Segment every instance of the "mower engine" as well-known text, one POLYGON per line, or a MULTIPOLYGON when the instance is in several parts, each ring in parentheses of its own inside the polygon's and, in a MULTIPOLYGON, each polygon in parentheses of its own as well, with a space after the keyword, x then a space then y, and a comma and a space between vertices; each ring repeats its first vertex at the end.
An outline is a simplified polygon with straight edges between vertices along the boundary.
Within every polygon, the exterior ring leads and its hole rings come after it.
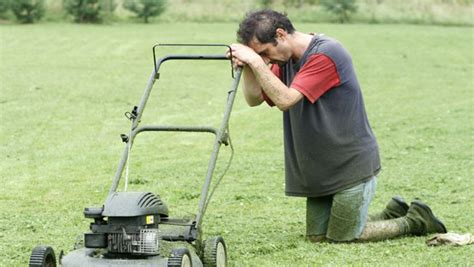
POLYGON ((108 196, 105 205, 101 208, 85 208, 84 213, 85 217, 95 220, 90 225, 91 232, 85 233, 84 244, 86 248, 97 248, 106 249, 109 256, 123 256, 127 254, 137 256, 150 256, 159 254, 159 232, 158 225, 162 218, 168 217, 168 209, 159 197, 149 192, 116 192, 108 196))

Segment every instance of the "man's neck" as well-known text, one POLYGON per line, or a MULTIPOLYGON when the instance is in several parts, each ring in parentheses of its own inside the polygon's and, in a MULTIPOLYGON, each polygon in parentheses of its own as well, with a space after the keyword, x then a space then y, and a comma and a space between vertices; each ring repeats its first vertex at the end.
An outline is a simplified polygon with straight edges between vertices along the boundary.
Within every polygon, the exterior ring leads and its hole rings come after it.
POLYGON ((312 35, 307 34, 300 32, 295 31, 292 35, 292 58, 294 61, 298 61, 302 57, 304 53, 307 49, 313 37, 312 35))

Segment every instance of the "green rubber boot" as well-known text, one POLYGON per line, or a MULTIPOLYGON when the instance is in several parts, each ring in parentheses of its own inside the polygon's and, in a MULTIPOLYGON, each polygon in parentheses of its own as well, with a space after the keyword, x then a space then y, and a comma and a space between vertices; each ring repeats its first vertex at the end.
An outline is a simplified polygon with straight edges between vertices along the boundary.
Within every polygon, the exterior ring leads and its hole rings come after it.
POLYGON ((382 212, 383 220, 393 219, 402 217, 406 215, 408 211, 409 207, 408 205, 401 196, 394 196, 389 202, 385 208, 382 212))
POLYGON ((409 233, 416 235, 424 235, 432 233, 447 233, 447 230, 444 224, 437 218, 435 216, 429 206, 422 202, 418 200, 414 200, 411 204, 408 210, 406 217, 409 227, 409 233))

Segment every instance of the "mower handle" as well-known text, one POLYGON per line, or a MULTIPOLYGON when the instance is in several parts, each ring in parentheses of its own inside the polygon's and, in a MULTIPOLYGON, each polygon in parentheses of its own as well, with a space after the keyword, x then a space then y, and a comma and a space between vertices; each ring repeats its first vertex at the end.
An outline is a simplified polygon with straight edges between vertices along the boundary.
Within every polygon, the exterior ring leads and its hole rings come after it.
MULTIPOLYGON (((175 46, 186 47, 224 47, 228 48, 230 55, 228 58, 224 56, 207 55, 191 56, 188 55, 184 56, 175 55, 172 59, 217 59, 230 60, 231 74, 232 78, 236 78, 234 76, 234 70, 232 64, 232 50, 230 46, 231 45, 221 44, 157 44, 152 47, 155 74, 155 78, 158 78, 158 68, 156 58, 156 47, 161 46, 172 46, 177 47, 175 46)), ((166 60, 161 60, 161 62, 165 61, 166 60)), ((169 59, 171 58, 167 58, 165 59, 169 59)))

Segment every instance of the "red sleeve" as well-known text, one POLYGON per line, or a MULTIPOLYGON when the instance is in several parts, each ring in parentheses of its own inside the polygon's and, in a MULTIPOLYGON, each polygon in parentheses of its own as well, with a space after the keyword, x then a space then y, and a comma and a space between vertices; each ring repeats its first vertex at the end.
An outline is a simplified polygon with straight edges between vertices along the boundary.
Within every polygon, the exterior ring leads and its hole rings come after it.
POLYGON ((313 103, 326 92, 340 83, 340 79, 335 65, 331 58, 323 54, 313 54, 300 69, 294 78, 290 87, 299 91, 309 100, 313 103))
MULTIPOLYGON (((276 76, 281 79, 281 72, 280 68, 277 64, 273 64, 271 67, 271 69, 272 73, 276 76)), ((265 102, 270 106, 275 106, 275 105, 271 99, 265 94, 263 90, 262 91, 262 96, 265 102)))

